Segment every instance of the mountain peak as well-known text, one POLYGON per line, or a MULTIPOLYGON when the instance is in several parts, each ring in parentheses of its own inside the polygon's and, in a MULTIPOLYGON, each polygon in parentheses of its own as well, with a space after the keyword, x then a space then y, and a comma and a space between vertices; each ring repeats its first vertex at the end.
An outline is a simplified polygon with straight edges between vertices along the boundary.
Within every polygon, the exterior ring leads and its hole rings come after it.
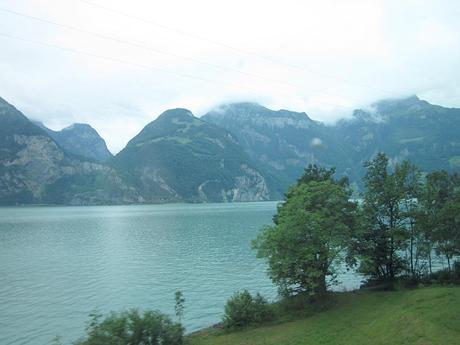
POLYGON ((128 145, 136 145, 165 136, 176 135, 182 136, 192 127, 201 125, 203 121, 195 117, 191 111, 183 108, 168 109, 162 113, 154 120, 145 126, 138 135, 131 139, 128 145))
POLYGON ((165 200, 218 201, 266 200, 270 197, 266 181, 239 144, 229 132, 224 129, 195 117, 191 112, 185 109, 172 109, 164 112, 156 119, 143 128, 113 160, 114 166, 128 170, 131 176, 137 176, 146 198, 161 198, 165 200))
POLYGON ((84 130, 95 131, 95 130, 91 125, 84 123, 75 123, 71 125, 62 129, 61 131, 68 131, 77 130, 79 131, 84 130))
POLYGON ((425 101, 420 99, 415 95, 403 98, 394 98, 384 99, 376 102, 371 105, 379 112, 392 111, 398 108, 408 108, 416 106, 423 106, 429 103, 425 101))
POLYGON ((69 152, 88 159, 102 162, 107 160, 113 156, 108 149, 104 140, 99 134, 91 125, 84 123, 75 123, 59 131, 55 131, 48 128, 42 123, 38 121, 33 121, 37 126, 43 129, 64 149, 69 152))
POLYGON ((183 108, 175 108, 173 109, 168 109, 158 116, 157 120, 162 119, 182 118, 183 119, 191 119, 195 118, 195 117, 191 111, 187 109, 183 108))
POLYGON ((0 98, 0 136, 10 134, 11 130, 14 130, 18 134, 41 135, 46 135, 41 128, 29 121, 29 119, 13 106, 2 98, 0 98))
POLYGON ((243 102, 241 103, 230 103, 219 106, 203 116, 205 120, 225 127, 224 122, 230 122, 240 123, 236 126, 245 125, 257 125, 266 126, 274 128, 294 127, 303 128, 308 128, 314 123, 305 112, 296 112, 285 110, 272 110, 255 103, 243 102))

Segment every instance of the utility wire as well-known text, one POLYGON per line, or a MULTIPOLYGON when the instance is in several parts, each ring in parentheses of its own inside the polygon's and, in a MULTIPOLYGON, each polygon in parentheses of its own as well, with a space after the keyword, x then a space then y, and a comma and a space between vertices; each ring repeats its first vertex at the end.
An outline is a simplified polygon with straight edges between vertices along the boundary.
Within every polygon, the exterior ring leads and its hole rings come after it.
POLYGON ((235 86, 239 88, 244 88, 250 90, 254 92, 258 92, 260 90, 243 85, 234 83, 222 82, 215 80, 204 78, 190 74, 173 71, 152 65, 144 64, 109 56, 101 55, 81 50, 65 47, 58 45, 40 41, 33 40, 21 37, 15 36, 5 33, 0 32, 0 36, 10 39, 39 45, 64 51, 69 52, 75 54, 83 55, 96 58, 133 66, 138 68, 152 70, 174 75, 190 79, 198 80, 203 82, 217 84, 225 86, 235 86))
MULTIPOLYGON (((209 66, 214 68, 238 73, 263 80, 285 85, 300 90, 301 92, 305 92, 305 88, 300 85, 274 79, 265 77, 260 75, 235 69, 230 67, 226 67, 201 61, 197 59, 182 56, 152 48, 142 44, 121 39, 96 32, 65 24, 59 23, 46 19, 22 13, 12 10, 0 7, 0 11, 29 19, 75 31, 94 36, 98 38, 111 41, 164 55, 171 56, 192 61, 200 64, 209 66)), ((95 57, 104 58, 123 63, 127 63, 139 67, 144 65, 116 58, 108 57, 64 47, 37 41, 21 38, 6 34, 2 34, 4 37, 15 38, 26 42, 35 43, 55 48, 62 49, 95 57)), ((187 74, 178 73, 173 71, 167 70, 154 66, 151 68, 161 71, 194 78, 199 80, 217 83, 224 85, 233 85, 229 83, 224 83, 208 79, 187 74)), ((309 88, 308 90, 314 93, 336 97, 337 95, 316 89, 309 88)), ((257 91, 255 89, 249 88, 253 91, 257 91)), ((354 98, 355 102, 360 100, 354 98)), ((237 87, 242 87, 239 83, 237 87)))
POLYGON ((256 53, 237 47, 199 35, 198 35, 172 27, 135 15, 126 13, 119 10, 96 3, 92 1, 84 0, 74 0, 99 9, 124 17, 146 23, 177 34, 205 42, 228 49, 247 56, 253 56, 271 63, 288 67, 292 69, 298 70, 321 76, 327 78, 336 80, 340 82, 359 87, 373 89, 384 93, 388 95, 394 95, 392 91, 376 88, 375 86, 361 83, 357 83, 349 80, 326 74, 295 64, 287 63, 278 59, 256 53))
POLYGON ((107 35, 73 26, 56 22, 38 17, 3 8, 0 7, 0 11, 48 24, 79 32, 97 37, 101 39, 113 41, 117 43, 126 45, 164 55, 186 60, 217 69, 234 72, 263 80, 277 83, 296 88, 302 88, 300 85, 269 78, 256 74, 229 67, 219 65, 206 62, 193 58, 179 55, 154 48, 142 44, 137 42, 133 42, 125 40, 112 36, 107 35))

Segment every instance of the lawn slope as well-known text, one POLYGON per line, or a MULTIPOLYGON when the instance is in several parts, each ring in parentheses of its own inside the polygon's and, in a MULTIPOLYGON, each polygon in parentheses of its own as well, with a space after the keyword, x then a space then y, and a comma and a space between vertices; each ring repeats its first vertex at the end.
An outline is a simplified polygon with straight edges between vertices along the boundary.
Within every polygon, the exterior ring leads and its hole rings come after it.
POLYGON ((304 319, 231 333, 226 333, 213 331, 205 332, 191 336, 186 345, 268 345, 272 344, 291 345, 332 344, 352 345, 367 344, 377 345, 400 344, 438 345, 460 344, 460 287, 430 287, 396 292, 371 292, 345 293, 336 296, 337 304, 329 310, 304 319))

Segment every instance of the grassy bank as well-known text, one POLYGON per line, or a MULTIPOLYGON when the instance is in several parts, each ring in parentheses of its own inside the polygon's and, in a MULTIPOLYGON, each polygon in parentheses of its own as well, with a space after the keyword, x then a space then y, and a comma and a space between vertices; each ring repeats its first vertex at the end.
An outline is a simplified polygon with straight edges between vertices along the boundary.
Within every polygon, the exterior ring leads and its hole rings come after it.
POLYGON ((363 292, 339 294, 335 296, 336 304, 328 310, 303 319, 230 333, 212 330, 190 336, 187 340, 187 345, 268 345, 272 344, 291 345, 332 344, 353 345, 366 344, 375 345, 402 344, 439 345, 460 344, 460 287, 429 287, 410 290, 391 292, 363 292))

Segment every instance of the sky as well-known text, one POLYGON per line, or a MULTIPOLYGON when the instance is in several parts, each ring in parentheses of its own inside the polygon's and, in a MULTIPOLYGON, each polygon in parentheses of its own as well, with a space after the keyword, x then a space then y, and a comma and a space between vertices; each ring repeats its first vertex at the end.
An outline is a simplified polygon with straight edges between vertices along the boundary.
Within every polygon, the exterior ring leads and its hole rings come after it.
POLYGON ((166 109, 180 107, 190 109, 197 117, 222 103, 245 101, 257 102, 272 109, 286 109, 306 112, 312 119, 329 122, 351 115, 353 109, 367 107, 378 99, 403 97, 415 94, 431 103, 460 108, 460 1, 416 1, 330 0, 314 1, 226 0, 162 1, 154 0, 0 0, 0 96, 15 106, 27 116, 57 130, 77 122, 91 124, 106 141, 110 150, 115 153, 122 149, 131 138, 166 109))

